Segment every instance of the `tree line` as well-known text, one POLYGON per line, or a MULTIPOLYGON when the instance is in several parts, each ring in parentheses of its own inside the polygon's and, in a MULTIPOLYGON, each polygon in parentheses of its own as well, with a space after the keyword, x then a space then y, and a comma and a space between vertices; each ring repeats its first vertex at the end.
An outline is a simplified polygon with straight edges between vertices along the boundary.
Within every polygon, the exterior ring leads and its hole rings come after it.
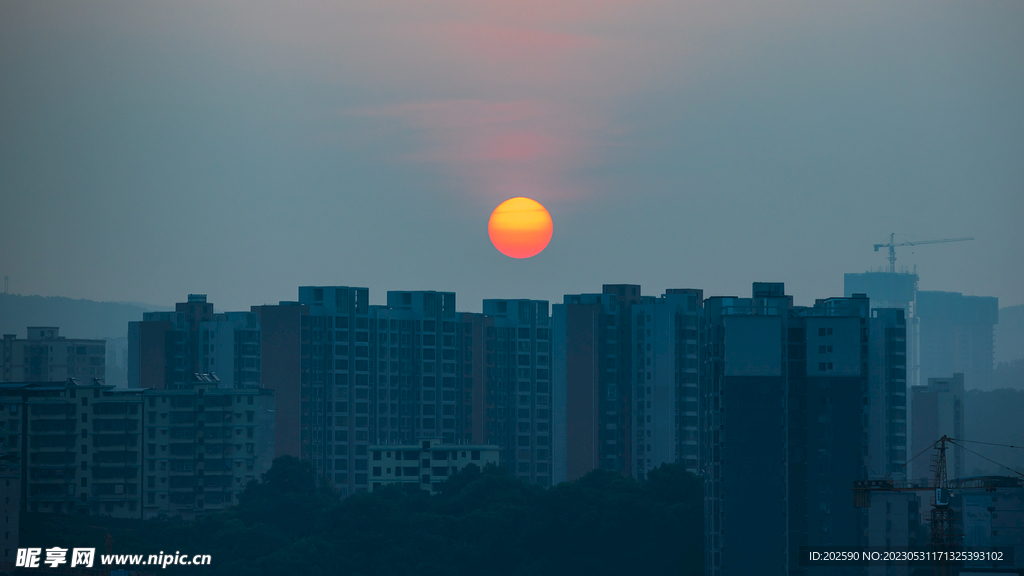
POLYGON ((696 576, 703 573, 703 521, 701 480, 676 463, 653 469, 642 483, 610 471, 596 470, 575 481, 546 489, 520 481, 493 464, 482 470, 472 465, 450 477, 434 496, 413 486, 392 485, 342 499, 327 489, 318 488, 309 464, 291 457, 278 458, 259 482, 250 482, 236 507, 191 521, 165 519, 123 520, 92 516, 25 514, 20 547, 95 547, 98 554, 152 554, 163 553, 211 554, 211 567, 168 567, 173 573, 266 576, 288 573, 319 575, 374 576, 387 574, 520 576, 529 575, 675 574, 696 576))

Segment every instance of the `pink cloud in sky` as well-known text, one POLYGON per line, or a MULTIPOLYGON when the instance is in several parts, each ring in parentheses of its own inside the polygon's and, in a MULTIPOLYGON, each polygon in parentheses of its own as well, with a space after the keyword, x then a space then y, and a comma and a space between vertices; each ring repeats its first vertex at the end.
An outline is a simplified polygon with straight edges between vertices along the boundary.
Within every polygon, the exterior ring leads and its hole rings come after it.
POLYGON ((573 114, 558 103, 529 100, 502 102, 454 99, 347 110, 344 114, 383 122, 398 121, 414 128, 418 136, 414 152, 405 156, 405 160, 436 163, 463 179, 469 191, 490 201, 510 191, 526 188, 557 198, 571 193, 559 175, 566 169, 583 161, 589 149, 597 144, 589 139, 596 126, 593 118, 581 113, 573 114))
MULTIPOLYGON (((746 4, 659 0, 352 0, 345 2, 223 2, 165 6, 159 13, 160 34, 174 35, 176 18, 202 22, 209 42, 228 46, 211 52, 269 74, 300 75, 362 95, 372 94, 388 105, 350 107, 343 116, 366 120, 361 135, 381 139, 385 151, 390 138, 413 138, 397 144, 395 162, 431 162, 462 180, 466 194, 491 200, 496 191, 530 185, 553 196, 586 194, 568 184, 569 173, 585 163, 596 163, 609 147, 623 145, 619 136, 629 129, 613 117, 616 102, 660 82, 676 82, 701 50, 700 39, 724 27, 741 26, 755 34, 780 33, 780 23, 798 14, 793 7, 807 4, 788 2, 766 9, 746 4), (411 130, 395 130, 396 122, 411 130)), ((345 137, 345 131, 328 125, 321 141, 345 137)))

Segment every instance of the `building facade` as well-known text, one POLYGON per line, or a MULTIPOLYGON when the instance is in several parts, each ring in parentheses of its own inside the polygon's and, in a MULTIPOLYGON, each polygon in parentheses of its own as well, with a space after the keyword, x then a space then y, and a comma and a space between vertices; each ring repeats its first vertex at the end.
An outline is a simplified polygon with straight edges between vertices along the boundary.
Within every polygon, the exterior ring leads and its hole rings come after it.
POLYGON ((272 389, 225 389, 212 382, 202 382, 183 390, 145 391, 142 396, 144 414, 145 450, 143 457, 143 518, 164 516, 190 518, 236 505, 247 483, 260 478, 271 466, 274 452, 274 397, 272 389))
POLYGON ((0 403, 4 408, 0 425, 6 432, 6 449, 18 455, 21 479, 21 509, 33 512, 98 514, 122 518, 149 518, 163 515, 190 518, 235 504, 247 481, 256 479, 270 467, 273 447, 273 394, 271 390, 219 388, 214 380, 207 377, 181 390, 118 389, 96 380, 84 383, 72 379, 64 382, 10 383, 0 385, 0 403))
POLYGON ((692 289, 670 289, 660 297, 642 296, 640 285, 604 285, 601 294, 568 295, 552 311, 553 338, 552 360, 554 420, 553 465, 555 482, 576 479, 597 468, 615 470, 642 480, 651 469, 665 463, 682 462, 690 472, 699 473, 699 438, 698 385, 702 362, 703 291, 692 289))
POLYGON ((614 470, 626 474, 631 472, 634 449, 631 410, 633 405, 631 389, 633 355, 630 306, 641 299, 640 287, 633 285, 605 285, 601 294, 565 295, 562 304, 553 306, 553 394, 555 409, 553 424, 556 430, 553 467, 555 483, 574 480, 595 469, 614 470))
POLYGON ((907 479, 908 419, 907 320, 902 308, 876 308, 871 310, 868 341, 870 362, 868 369, 868 470, 868 479, 888 478, 902 480, 907 479))
POLYGON ((59 327, 27 327, 27 339, 18 339, 14 334, 5 334, 0 342, 0 382, 49 381, 61 381, 69 378, 88 379, 105 377, 106 345, 105 340, 77 339, 69 339, 59 335, 59 327))
POLYGON ((214 314, 213 307, 204 294, 190 294, 186 303, 177 303, 174 312, 145 312, 142 321, 129 323, 128 338, 128 388, 183 389, 188 387, 196 374, 216 374, 223 388, 260 387, 261 335, 259 316, 256 312, 231 312, 214 314))
POLYGON ((508 470, 522 480, 546 486, 551 485, 552 458, 551 397, 551 330, 548 301, 531 300, 483 300, 483 315, 492 319, 496 334, 487 338, 485 347, 495 350, 495 372, 487 381, 487 394, 494 398, 495 414, 487 416, 487 425, 494 429, 494 443, 501 447, 501 461, 508 470))
MULTIPOLYGON (((0 572, 13 572, 18 548, 20 529, 21 497, 21 471, 20 460, 15 453, 8 452, 0 456, 0 517, 3 523, 0 527, 2 531, 2 540, 0 540, 0 572)), ((1 408, 7 408, 1 404, 1 408)))
POLYGON ((648 471, 662 464, 682 462, 690 473, 699 473, 698 454, 698 382, 700 355, 700 327, 703 322, 703 294, 701 290, 683 289, 670 289, 661 297, 643 297, 640 302, 631 307, 630 331, 635 337, 631 390, 634 395, 632 426, 636 458, 630 462, 633 478, 644 479, 648 471))
POLYGON ((855 545, 861 540, 865 518, 854 506, 849 492, 853 482, 866 476, 867 443, 866 410, 869 357, 868 334, 869 306, 867 296, 818 300, 813 307, 796 307, 780 283, 754 283, 752 298, 712 297, 705 302, 705 369, 700 385, 701 461, 705 484, 705 564, 708 575, 773 574, 800 574, 808 570, 799 566, 797 553, 801 545, 855 545))
POLYGON ((920 349, 919 345, 920 329, 917 297, 919 278, 917 273, 878 271, 861 273, 844 274, 844 296, 848 298, 858 293, 868 295, 872 309, 882 308, 903 310, 906 328, 906 364, 908 386, 920 385, 920 349))
POLYGON ((993 297, 967 296, 954 292, 920 291, 918 295, 918 312, 920 319, 921 385, 929 378, 946 377, 954 373, 963 373, 966 384, 973 388, 988 389, 992 376, 994 361, 994 327, 998 322, 998 299, 993 297))
POLYGON ((401 484, 415 486, 433 494, 437 492, 438 486, 452 475, 470 465, 474 465, 482 469, 490 464, 498 465, 500 449, 495 445, 451 444, 443 443, 440 438, 426 438, 417 443, 408 444, 371 445, 369 451, 371 458, 371 491, 390 484, 401 484))
MULTIPOLYGON (((949 504, 954 512, 954 533, 962 535, 962 544, 966 547, 1013 547, 1013 568, 1024 569, 1024 479, 1018 477, 988 476, 950 480, 950 488, 954 491, 949 504)), ((1006 570, 1008 566, 992 564, 976 566, 981 569, 1006 570)))
MULTIPOLYGON (((911 392, 912 410, 911 451, 915 456, 925 451, 944 435, 956 439, 964 439, 964 374, 954 373, 950 378, 929 378, 926 385, 912 387, 911 392)), ((960 478, 964 476, 964 455, 963 448, 957 444, 953 446, 950 455, 947 459, 947 470, 950 478, 960 478)), ((927 454, 910 463, 910 479, 929 479, 933 478, 931 454, 927 454)))

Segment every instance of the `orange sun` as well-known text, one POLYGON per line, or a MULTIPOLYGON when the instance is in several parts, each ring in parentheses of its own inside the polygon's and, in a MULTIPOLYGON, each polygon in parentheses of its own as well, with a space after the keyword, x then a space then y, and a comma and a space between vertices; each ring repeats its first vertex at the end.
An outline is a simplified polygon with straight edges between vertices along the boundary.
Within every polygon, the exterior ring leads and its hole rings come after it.
POLYGON ((521 259, 535 256, 545 249, 552 237, 553 227, 551 216, 544 206, 534 200, 523 197, 516 197, 501 203, 491 214, 488 224, 489 237, 495 247, 502 253, 508 256, 521 259))

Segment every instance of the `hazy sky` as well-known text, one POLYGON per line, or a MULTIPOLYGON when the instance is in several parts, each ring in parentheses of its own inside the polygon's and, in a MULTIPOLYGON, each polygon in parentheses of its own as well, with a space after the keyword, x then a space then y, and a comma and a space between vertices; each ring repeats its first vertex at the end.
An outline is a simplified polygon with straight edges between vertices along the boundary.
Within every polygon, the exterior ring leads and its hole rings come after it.
POLYGON ((893 231, 903 240, 975 236, 977 241, 898 249, 898 265, 917 265, 921 288, 998 296, 1002 307, 1024 302, 1024 1, 755 2, 476 0, 297 2, 0 2, 0 275, 11 275, 11 292, 169 305, 192 293, 207 293, 219 310, 296 299, 299 284, 368 286, 372 303, 383 303, 387 289, 456 290, 460 310, 479 311, 484 297, 560 299, 564 293, 598 292, 602 283, 640 283, 648 295, 673 287, 702 287, 707 295, 748 295, 752 281, 784 281, 800 305, 843 293, 842 274, 885 265, 884 253, 871 251, 893 231), (546 252, 526 261, 504 257, 487 240, 487 218, 497 203, 520 194, 543 202, 553 215, 554 236, 546 252))

